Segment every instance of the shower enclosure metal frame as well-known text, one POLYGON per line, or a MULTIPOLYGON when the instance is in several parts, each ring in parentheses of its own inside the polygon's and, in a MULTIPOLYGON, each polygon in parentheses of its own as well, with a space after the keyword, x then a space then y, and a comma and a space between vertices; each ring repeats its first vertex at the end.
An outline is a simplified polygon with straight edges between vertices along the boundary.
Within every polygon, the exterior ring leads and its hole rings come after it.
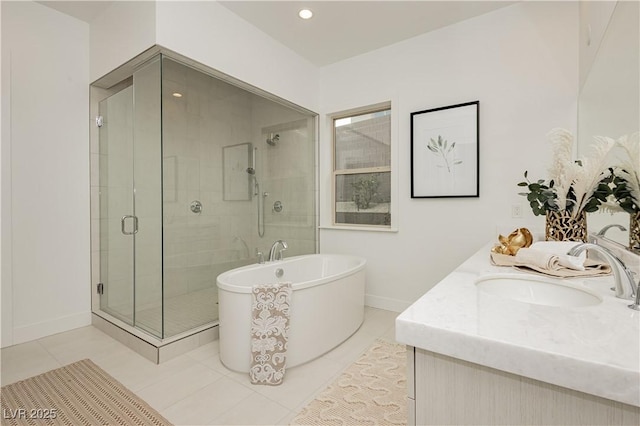
MULTIPOLYGON (((98 107, 100 101, 133 86, 133 73, 156 60, 161 61, 165 58, 175 61, 243 90, 303 114, 312 125, 310 132, 313 144, 314 170, 310 176, 313 180, 314 203, 313 207, 314 251, 318 250, 318 206, 315 197, 317 193, 318 153, 318 118, 317 114, 234 78, 205 66, 160 46, 155 46, 95 82, 91 86, 91 101, 90 116, 94 118, 101 115, 98 107)), ((100 232, 100 193, 94 190, 96 170, 100 161, 92 154, 92 281, 92 312, 95 316, 107 321, 155 347, 165 346, 198 332, 217 326, 217 320, 167 338, 164 329, 164 312, 161 316, 162 329, 160 333, 155 333, 148 328, 141 328, 135 321, 132 325, 126 318, 111 314, 100 308, 100 293, 106 289, 101 284, 100 261, 94 257, 101 252, 100 247, 96 245, 97 236, 100 232)), ((130 214, 125 214, 120 217, 120 232, 136 239, 138 232, 145 228, 144 220, 138 218, 133 209, 130 214)), ((97 124, 91 128, 91 143, 93 148, 99 146, 100 128, 97 124)), ((277 131, 271 133, 263 142, 275 147, 280 136, 277 131)), ((167 166, 164 161, 160 161, 160 189, 161 199, 160 213, 163 205, 162 170, 167 166)), ((165 267, 164 250, 160 242, 162 271, 165 267)), ((164 310, 164 285, 161 284, 160 293, 164 310)), ((162 127, 160 133, 160 158, 162 158, 162 127)), ((266 199, 258 200, 258 209, 261 203, 263 208, 266 199)), ((256 151, 252 149, 252 160, 255 161, 256 151)), ((257 179, 256 175, 251 175, 255 186, 257 179)), ((264 234, 264 213, 262 217, 264 234)), ((263 194, 258 190, 260 199, 263 194)), ((134 317, 136 307, 134 302, 134 317)), ((135 184, 132 189, 135 193, 135 184)), ((91 149, 92 153, 97 149, 91 149)))

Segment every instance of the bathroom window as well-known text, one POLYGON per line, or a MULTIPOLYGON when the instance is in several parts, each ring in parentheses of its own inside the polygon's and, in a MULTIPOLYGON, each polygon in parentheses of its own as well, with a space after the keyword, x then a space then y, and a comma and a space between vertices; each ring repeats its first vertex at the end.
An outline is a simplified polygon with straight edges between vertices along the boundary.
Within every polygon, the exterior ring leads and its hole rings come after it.
POLYGON ((391 228, 391 113, 390 104, 385 106, 333 117, 333 204, 334 208, 333 225, 348 225, 387 228, 391 228))

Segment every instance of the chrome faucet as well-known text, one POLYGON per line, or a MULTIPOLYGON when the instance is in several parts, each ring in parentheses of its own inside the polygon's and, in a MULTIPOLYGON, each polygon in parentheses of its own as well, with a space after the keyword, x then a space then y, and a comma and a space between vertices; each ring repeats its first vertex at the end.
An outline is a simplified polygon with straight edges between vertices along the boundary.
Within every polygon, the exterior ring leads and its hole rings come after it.
POLYGON ((636 294, 634 281, 630 271, 621 260, 610 251, 610 250, 598 245, 589 243, 583 243, 572 248, 567 254, 570 255, 576 256, 586 250, 592 250, 602 255, 610 265, 614 276, 615 291, 616 297, 626 299, 632 299, 636 294))
POLYGON ((624 232, 624 231, 628 230, 625 227, 619 224, 610 224, 605 226, 597 232, 596 236, 605 236, 606 233, 610 228, 615 227, 624 232))
POLYGON ((268 261, 282 260, 283 257, 282 252, 287 249, 288 249, 288 245, 285 241, 281 240, 276 240, 273 244, 270 250, 268 261), (278 249, 279 246, 283 247, 282 248, 278 249))
POLYGON ((636 293, 635 302, 632 304, 627 306, 631 309, 638 311, 640 311, 640 281, 638 284, 638 287, 636 287, 636 293))

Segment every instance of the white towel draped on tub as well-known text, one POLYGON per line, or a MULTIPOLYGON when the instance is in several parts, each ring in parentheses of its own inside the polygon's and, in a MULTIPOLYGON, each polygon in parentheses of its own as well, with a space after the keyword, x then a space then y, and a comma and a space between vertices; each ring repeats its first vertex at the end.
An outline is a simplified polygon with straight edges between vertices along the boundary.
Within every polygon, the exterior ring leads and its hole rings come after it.
POLYGON ((282 384, 285 372, 289 327, 289 311, 291 296, 291 283, 282 283, 252 286, 252 295, 251 355, 252 359, 249 373, 252 384, 276 385, 282 384))

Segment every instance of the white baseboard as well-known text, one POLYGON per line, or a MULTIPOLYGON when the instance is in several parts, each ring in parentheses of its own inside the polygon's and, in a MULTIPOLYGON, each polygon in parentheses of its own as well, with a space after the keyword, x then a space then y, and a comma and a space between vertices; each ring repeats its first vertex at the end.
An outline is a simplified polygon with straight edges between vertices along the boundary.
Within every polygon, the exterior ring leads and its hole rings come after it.
POLYGON ((406 301, 395 299, 365 294, 365 305, 376 308, 400 313, 407 309, 412 303, 406 301))
POLYGON ((51 335, 90 325, 91 323, 91 311, 86 311, 50 320, 45 322, 41 322, 20 327, 15 327, 13 331, 13 340, 12 345, 23 343, 51 335))

